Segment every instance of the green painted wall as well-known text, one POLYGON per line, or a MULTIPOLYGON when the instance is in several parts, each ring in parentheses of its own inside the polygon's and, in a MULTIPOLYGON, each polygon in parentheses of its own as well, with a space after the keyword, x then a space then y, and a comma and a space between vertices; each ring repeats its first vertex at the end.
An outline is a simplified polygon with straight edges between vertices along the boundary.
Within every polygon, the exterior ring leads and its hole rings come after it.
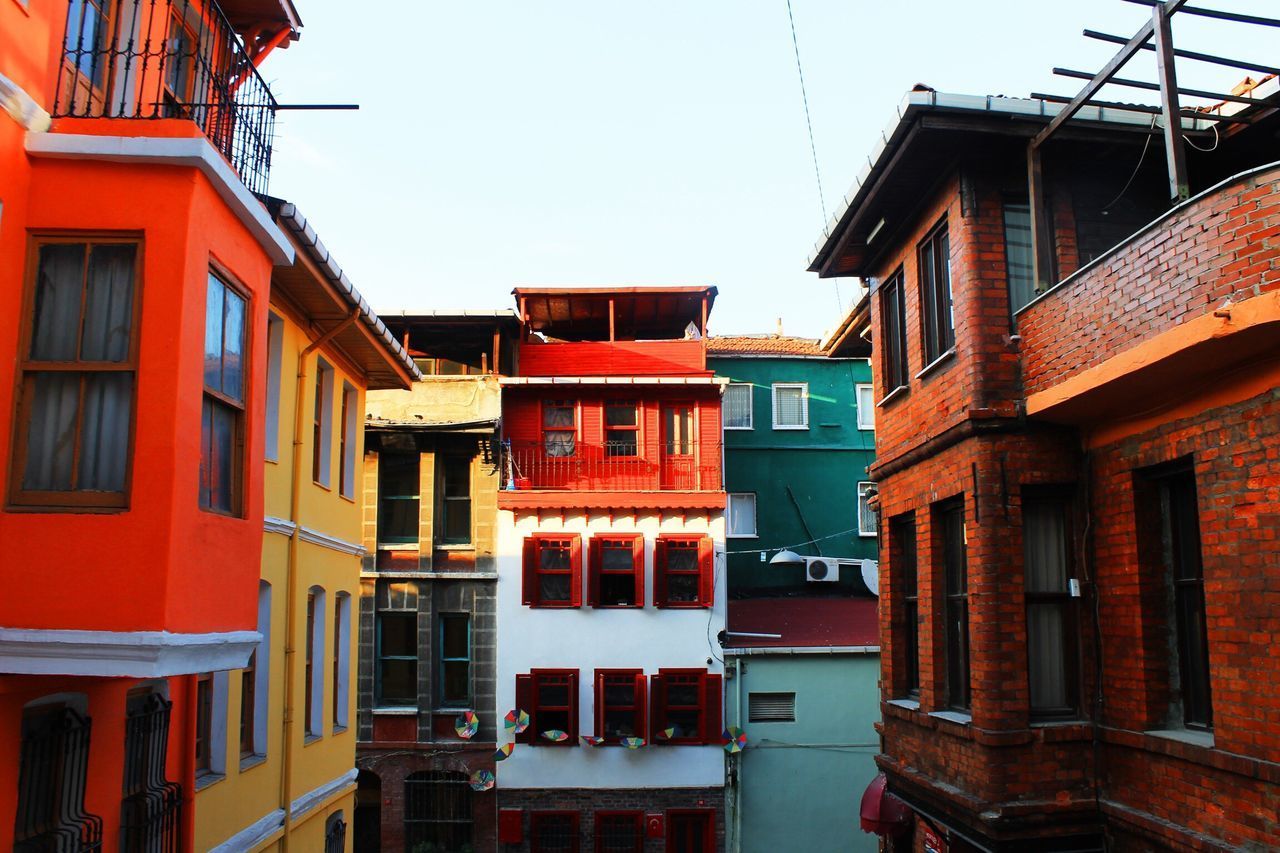
POLYGON ((728 758, 730 773, 736 773, 736 786, 726 787, 728 848, 731 853, 779 853, 783 851, 877 851, 877 837, 860 831, 858 810, 861 794, 877 773, 873 758, 880 750, 874 723, 879 720, 877 683, 880 662, 877 654, 843 654, 769 655, 736 656, 740 670, 726 682, 726 717, 731 725, 740 725, 749 736, 746 750, 728 758), (745 722, 750 692, 795 692, 795 722, 745 722))
MULTIPOLYGON (((827 592, 837 585, 805 584, 803 566, 776 566, 761 562, 758 553, 743 553, 764 548, 768 559, 780 548, 843 531, 855 531, 793 549, 802 554, 876 559, 876 538, 857 534, 857 482, 868 480, 866 469, 874 459, 874 432, 857 428, 856 385, 871 383, 870 365, 865 359, 712 356, 708 362, 717 375, 753 385, 753 429, 725 431, 725 477, 728 492, 755 492, 758 538, 731 538, 728 542, 728 579, 730 595, 777 594, 788 588, 813 593, 827 592), (774 383, 808 383, 808 430, 775 430, 772 426, 772 387, 774 383)), ((847 589, 860 588, 858 580, 843 575, 838 585, 847 589)))

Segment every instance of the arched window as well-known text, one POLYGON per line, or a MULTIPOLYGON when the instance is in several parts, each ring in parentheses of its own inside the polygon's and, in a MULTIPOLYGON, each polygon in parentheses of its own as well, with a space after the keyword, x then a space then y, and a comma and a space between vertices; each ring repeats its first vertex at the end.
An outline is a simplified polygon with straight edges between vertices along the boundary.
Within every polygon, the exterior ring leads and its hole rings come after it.
POLYGON ((14 851, 43 851, 70 842, 66 849, 97 850, 102 842, 102 819, 85 812, 83 800, 86 780, 91 728, 85 694, 56 694, 31 702, 23 709, 18 777, 17 814, 14 826, 14 851))
POLYGON ((347 825, 342 810, 333 814, 327 819, 325 837, 325 853, 345 853, 345 842, 347 825))
POLYGON ((425 850, 434 853, 460 853, 471 848, 473 825, 473 806, 467 774, 447 771, 425 771, 412 774, 405 779, 405 843, 407 853, 425 850))

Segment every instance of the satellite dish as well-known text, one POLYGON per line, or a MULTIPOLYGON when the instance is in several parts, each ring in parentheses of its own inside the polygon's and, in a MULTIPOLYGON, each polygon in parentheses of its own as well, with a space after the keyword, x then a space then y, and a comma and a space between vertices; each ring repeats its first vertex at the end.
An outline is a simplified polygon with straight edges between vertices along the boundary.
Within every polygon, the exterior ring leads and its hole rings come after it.
POLYGON ((861 574, 863 582, 870 592, 878 597, 878 562, 874 560, 864 559, 862 561, 861 574))

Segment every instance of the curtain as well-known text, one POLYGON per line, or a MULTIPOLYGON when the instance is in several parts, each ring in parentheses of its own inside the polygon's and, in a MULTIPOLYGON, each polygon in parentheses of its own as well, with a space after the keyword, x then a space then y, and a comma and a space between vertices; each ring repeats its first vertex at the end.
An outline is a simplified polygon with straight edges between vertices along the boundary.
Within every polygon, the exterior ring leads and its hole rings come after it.
POLYGON ((224 296, 227 290, 220 280, 210 274, 208 281, 206 304, 204 372, 204 386, 221 392, 224 296))
POLYGON ((116 492, 124 490, 129 432, 133 377, 131 372, 104 372, 85 374, 84 407, 81 432, 81 446, 77 482, 78 490, 111 491, 116 492))
POLYGON ((87 281, 80 360, 121 362, 128 359, 131 336, 135 245, 104 244, 94 246, 90 254, 87 281))
POLYGON ((47 491, 64 491, 71 490, 75 432, 79 403, 80 373, 36 373, 29 376, 32 397, 29 414, 26 464, 23 483, 25 489, 47 491))
POLYGON ((1066 531, 1061 509, 1056 503, 1027 501, 1023 507, 1026 570, 1026 592, 1031 593, 1058 593, 1067 591, 1066 540, 1066 531))
POLYGON ((740 536, 751 536, 756 534, 756 508, 754 495, 729 495, 729 535, 740 536))
POLYGON ((775 389, 775 397, 776 419, 778 425, 789 426, 801 426, 806 424, 803 389, 796 387, 780 387, 775 389))
POLYGON ((1046 708, 1062 708, 1068 705, 1066 690, 1067 677, 1065 669, 1065 640, 1062 607, 1059 603, 1029 603, 1027 611, 1028 648, 1029 656, 1030 704, 1033 709, 1046 708))
POLYGON ((83 290, 85 244, 49 244, 41 247, 35 297, 33 329, 30 358, 36 361, 73 361, 77 359, 76 346, 83 290))
POLYGON ((726 428, 746 428, 751 426, 751 386, 744 384, 730 384, 726 389, 723 401, 723 410, 724 424, 726 428))

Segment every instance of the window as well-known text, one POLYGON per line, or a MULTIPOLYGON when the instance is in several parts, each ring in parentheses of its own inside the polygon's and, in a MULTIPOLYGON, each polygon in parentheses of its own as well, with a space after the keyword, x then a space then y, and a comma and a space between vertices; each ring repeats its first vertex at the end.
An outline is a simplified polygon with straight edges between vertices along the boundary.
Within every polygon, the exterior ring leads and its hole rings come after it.
POLYGON ((1070 505, 1065 496, 1027 493, 1022 500, 1030 709, 1033 718, 1073 717, 1078 711, 1078 669, 1079 651, 1074 600, 1071 595, 1069 582, 1072 575, 1072 534, 1070 505))
POLYGON ((944 221, 919 247, 919 273, 924 358, 927 365, 941 357, 954 347, 954 327, 952 291, 950 276, 950 252, 947 226, 944 221))
MULTIPOLYGON (((180 847, 179 837, 183 797, 181 786, 165 778, 172 703, 149 686, 129 691, 126 697, 124 751, 124 775, 121 804, 121 851, 176 850, 180 847)), ((66 849, 82 850, 87 848, 74 845, 66 849)), ((31 849, 20 845, 15 850, 31 849)))
POLYGON ((322 655, 325 648, 325 622, 326 606, 324 589, 314 585, 308 592, 306 615, 305 679, 306 688, 305 709, 305 730, 308 737, 320 737, 323 733, 323 715, 324 675, 323 660, 320 666, 315 666, 317 654, 322 655))
POLYGON ((712 853, 716 850, 714 826, 715 815, 712 810, 683 810, 669 809, 666 814, 666 853, 712 853))
POLYGON ((966 712, 970 705, 969 632, 968 614, 966 536, 963 499, 958 499, 935 506, 934 521, 942 564, 945 601, 946 700, 948 707, 966 712))
POLYGON ((536 607, 581 607, 581 537, 576 534, 536 534, 525 539, 523 559, 523 604, 536 607))
POLYGON ((647 680, 641 670, 596 670, 594 690, 595 708, 595 734, 605 738, 608 744, 619 744, 623 737, 647 737, 646 719, 647 693, 647 680))
POLYGON ((634 401, 608 403, 605 407, 605 457, 638 457, 639 443, 639 429, 638 406, 634 401))
MULTIPOLYGON (((1138 508, 1154 521, 1144 549, 1144 561, 1159 570, 1161 590, 1167 593, 1166 623, 1170 629, 1170 689, 1172 697, 1169 724, 1207 731, 1213 730, 1213 717, 1198 503, 1194 473, 1188 460, 1143 473, 1138 508)), ((1140 520, 1139 529, 1147 528, 1140 520)))
POLYGON ((918 699, 920 689, 919 670, 919 602, 916 527, 915 515, 913 511, 890 519, 890 564, 894 571, 896 596, 901 603, 900 618, 896 635, 902 642, 902 674, 898 682, 897 695, 918 699))
POLYGON ((757 538, 756 496, 754 493, 729 493, 727 500, 727 538, 757 538))
POLYGON ((258 606, 258 630, 262 635, 262 639, 252 653, 248 665, 241 673, 240 750, 241 761, 266 754, 268 701, 270 688, 271 584, 260 580, 258 606))
POLYGON ((1036 297, 1034 261, 1032 249, 1032 229, 1030 205, 1024 202, 1020 203, 1006 202, 1003 206, 1006 267, 1006 273, 1011 314, 1015 313, 1036 297))
POLYGON ((577 424, 576 420, 577 410, 576 402, 570 401, 547 401, 542 404, 542 420, 543 446, 545 454, 552 457, 562 457, 573 456, 576 451, 577 424))
POLYGON ((379 454, 378 467, 379 492, 378 497, 378 545, 397 544, 419 544, 420 472, 420 458, 418 453, 383 452, 379 454))
POLYGON ((670 535, 661 537, 655 542, 654 563, 654 605, 661 608, 712 607, 714 593, 714 546, 710 537, 694 535, 670 535))
POLYGON ((350 688, 350 644, 351 596, 345 592, 338 592, 335 597, 334 618, 334 641, 332 657, 332 682, 333 688, 332 711, 333 729, 335 733, 347 729, 350 688))
POLYGON ((657 744, 707 744, 720 742, 722 728, 721 676, 704 670, 690 669, 661 669, 651 680, 651 729, 655 734, 670 728, 675 730, 670 738, 650 740, 657 744))
POLYGON ((642 607, 644 603, 644 538, 639 534, 599 535, 592 538, 589 544, 589 554, 588 603, 593 607, 602 608, 625 607, 642 607))
POLYGON ((753 385, 749 383, 731 383, 725 387, 722 409, 725 430, 753 430, 753 385))
POLYGON ((530 853, 578 853, 580 848, 579 833, 579 815, 575 812, 532 812, 530 819, 530 853))
POLYGON ((594 813, 595 833, 595 853, 644 853, 643 813, 638 811, 598 811, 594 813))
POLYGON ((135 242, 59 242, 43 239, 38 245, 27 299, 30 319, 20 361, 17 428, 10 481, 12 502, 21 505, 119 507, 127 506, 138 343, 138 288, 136 261, 139 245, 135 242))
MULTIPOLYGON (((101 844, 101 818, 85 813, 83 796, 86 786, 91 731, 89 719, 78 710, 60 701, 45 701, 28 705, 23 711, 21 723, 21 742, 18 775, 16 818, 14 824, 14 851, 63 849, 64 836, 79 840, 83 846, 74 849, 97 850, 101 844)), ((77 696, 83 708, 83 694, 77 696)))
POLYGON ((92 115, 94 110, 100 110, 105 96, 110 53, 110 43, 115 4, 109 0, 71 0, 68 5, 67 23, 64 44, 64 68, 72 78, 64 82, 74 84, 75 94, 74 102, 80 115, 92 115))
POLYGON ((882 336, 881 348, 884 386, 887 395, 908 385, 908 364, 906 334, 905 307, 903 296, 903 272, 899 268, 880 288, 880 305, 882 336))
POLYGON ((205 509, 235 515, 241 511, 245 400, 246 300, 218 276, 210 272, 208 279, 206 311, 204 362, 204 384, 200 476, 200 506, 205 509))
POLYGON ((795 702, 796 696, 794 692, 780 692, 760 693, 750 692, 748 696, 748 718, 750 722, 795 722, 795 702))
POLYGON ((346 845, 345 845, 347 825, 342 811, 340 811, 331 815, 326 821, 325 838, 325 853, 345 853, 346 845))
POLYGON ((875 537, 877 533, 877 516, 870 506, 870 498, 877 493, 876 486, 873 482, 858 482, 857 489, 858 532, 860 537, 875 537))
POLYGON ((312 450, 312 470, 314 482, 327 488, 330 482, 332 419, 333 369, 322 359, 317 357, 316 378, 314 393, 314 404, 312 450))
POLYGON ((282 319, 274 313, 270 313, 268 321, 268 338, 266 390, 265 456, 268 461, 279 461, 280 406, 283 361, 283 336, 284 324, 282 319))
POLYGON ((169 17, 163 57, 163 103, 162 116, 169 118, 191 117, 196 81, 196 49, 200 40, 194 29, 184 18, 182 5, 170 4, 169 17))
POLYGON ((451 545, 471 544, 471 458, 466 456, 441 456, 440 461, 440 485, 442 522, 438 528, 438 537, 440 544, 451 545))
POLYGON ((196 694, 195 762, 197 775, 211 772, 212 753, 213 689, 213 673, 204 673, 197 676, 196 694))
POLYGON ((530 726, 515 738, 517 742, 543 746, 576 746, 578 739, 578 673, 576 669, 569 670, 535 669, 528 674, 516 675, 516 705, 530 714, 530 726), (557 742, 542 736, 548 731, 563 731, 568 735, 567 739, 557 742))
POLYGON ((869 384, 857 384, 856 389, 856 406, 857 428, 861 430, 874 430, 875 406, 873 386, 869 384))
POLYGON ((445 707, 469 707, 471 700, 471 630, 470 615, 465 613, 440 614, 440 636, 438 670, 440 703, 445 707))
POLYGON ((794 384, 776 384, 772 385, 773 399, 773 429, 808 429, 808 387, 806 383, 796 383, 794 384))
POLYGON ((380 707, 416 707, 418 703, 417 677, 418 673, 418 621, 416 587, 409 581, 397 582, 380 582, 377 589, 375 635, 376 670, 375 675, 375 704, 380 707))
POLYGON ((340 495, 349 499, 354 497, 356 454, 356 441, 358 433, 358 417, 359 411, 357 390, 344 380, 342 387, 339 450, 340 470, 339 475, 340 495))
POLYGON ((450 851, 471 849, 473 830, 473 800, 466 773, 437 770, 416 772, 406 777, 404 784, 404 831, 406 851, 450 851))
POLYGON ((257 661, 259 649, 255 648, 251 653, 248 663, 241 671, 240 680, 241 691, 240 702, 239 732, 240 754, 242 759, 255 755, 254 735, 255 725, 254 714, 256 702, 255 696, 257 685, 257 661))

